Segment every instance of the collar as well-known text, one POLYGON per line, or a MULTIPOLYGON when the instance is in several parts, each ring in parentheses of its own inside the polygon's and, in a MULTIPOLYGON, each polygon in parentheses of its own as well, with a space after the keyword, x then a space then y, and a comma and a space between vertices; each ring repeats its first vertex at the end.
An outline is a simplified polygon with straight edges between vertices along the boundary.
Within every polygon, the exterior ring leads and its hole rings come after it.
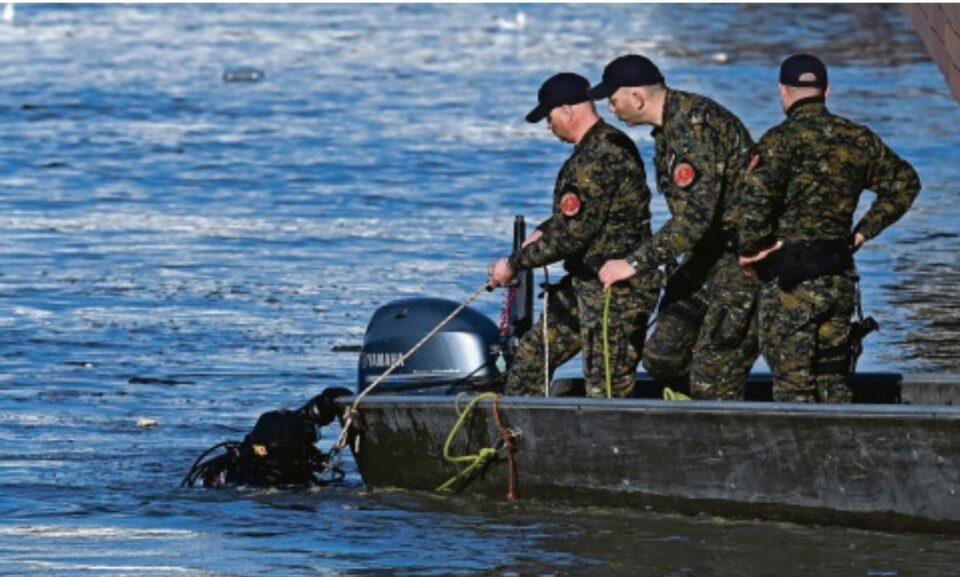
POLYGON ((662 122, 661 126, 656 126, 652 129, 651 134, 652 138, 656 138, 663 133, 667 126, 672 122, 677 100, 680 94, 666 86, 666 95, 664 100, 664 104, 662 118, 662 122))
POLYGON ((786 112, 788 117, 792 117, 800 113, 801 110, 815 112, 825 110, 825 96, 814 96, 795 101, 786 112))
POLYGON ((574 145, 574 150, 579 150, 598 133, 603 129, 601 128, 605 123, 603 119, 599 118, 587 131, 578 143, 574 145))

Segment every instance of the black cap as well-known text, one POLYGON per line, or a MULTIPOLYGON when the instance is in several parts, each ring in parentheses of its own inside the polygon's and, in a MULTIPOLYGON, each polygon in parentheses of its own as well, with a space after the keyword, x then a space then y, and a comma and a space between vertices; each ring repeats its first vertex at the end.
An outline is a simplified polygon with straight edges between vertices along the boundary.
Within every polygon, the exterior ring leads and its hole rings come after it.
POLYGON ((631 54, 618 57, 612 61, 605 67, 601 82, 590 90, 590 97, 594 100, 607 98, 620 88, 630 86, 646 86, 664 83, 664 78, 659 69, 652 61, 642 55, 631 54))
POLYGON ((531 123, 537 123, 548 115, 552 109, 559 106, 577 104, 591 100, 588 93, 590 87, 588 79, 574 73, 560 73, 553 76, 544 82, 538 92, 538 98, 539 104, 527 114, 526 120, 531 123))
POLYGON ((780 83, 788 86, 799 87, 808 87, 827 88, 828 82, 827 69, 823 62, 817 57, 807 54, 799 54, 788 57, 782 64, 780 71, 780 83))

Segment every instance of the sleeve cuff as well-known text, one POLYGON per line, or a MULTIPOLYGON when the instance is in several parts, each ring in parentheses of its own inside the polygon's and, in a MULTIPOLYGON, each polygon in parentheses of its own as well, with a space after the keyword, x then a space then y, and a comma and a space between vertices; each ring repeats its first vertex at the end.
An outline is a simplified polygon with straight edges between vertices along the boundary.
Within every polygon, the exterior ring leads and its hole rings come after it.
POLYGON ((872 231, 868 224, 862 221, 854 227, 853 234, 855 235, 858 233, 862 235, 865 240, 869 240, 877 236, 878 232, 872 231))
POLYGON ((509 265, 515 274, 526 268, 521 263, 522 257, 522 253, 520 249, 509 256, 507 260, 509 265))

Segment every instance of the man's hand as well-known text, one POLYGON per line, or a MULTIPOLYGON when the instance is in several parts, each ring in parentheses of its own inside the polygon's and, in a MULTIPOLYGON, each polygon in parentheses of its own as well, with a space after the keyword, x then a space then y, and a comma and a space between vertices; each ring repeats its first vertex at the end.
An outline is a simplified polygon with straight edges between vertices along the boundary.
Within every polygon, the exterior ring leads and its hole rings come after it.
POLYGON ((854 237, 854 241, 853 248, 851 252, 855 253, 861 248, 865 241, 865 237, 860 233, 856 233, 854 237))
POLYGON ((624 259, 608 260, 602 267, 599 272, 599 279, 603 284, 604 290, 608 289, 615 283, 631 277, 638 272, 624 259))
POLYGON ((521 248, 524 248, 533 243, 539 240, 543 235, 542 230, 536 229, 522 242, 521 248))
POLYGON ((503 286, 509 283, 514 278, 515 273, 510 266, 507 258, 501 258, 488 268, 488 273, 489 277, 487 285, 494 288, 503 286))
POLYGON ((752 269, 754 264, 765 259, 770 254, 780 249, 783 245, 782 241, 777 241, 777 243, 766 249, 759 251, 756 255, 750 256, 743 256, 739 257, 738 262, 743 272, 747 276, 754 276, 756 272, 752 269))

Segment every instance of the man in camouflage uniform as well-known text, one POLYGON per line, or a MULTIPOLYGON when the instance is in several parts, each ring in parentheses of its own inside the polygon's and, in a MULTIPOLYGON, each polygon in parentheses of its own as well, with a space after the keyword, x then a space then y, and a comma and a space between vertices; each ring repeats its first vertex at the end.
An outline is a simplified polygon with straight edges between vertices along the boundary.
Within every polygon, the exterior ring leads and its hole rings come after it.
POLYGON ((747 271, 754 269, 764 282, 760 295, 759 316, 762 351, 775 376, 774 396, 777 401, 823 402, 850 402, 851 396, 845 380, 851 366, 849 350, 850 320, 855 307, 857 278, 852 253, 902 216, 909 209, 921 187, 916 171, 883 143, 870 129, 830 113, 824 105, 829 89, 826 66, 816 57, 802 54, 788 57, 781 66, 779 91, 787 119, 763 135, 748 171, 739 236, 740 261, 747 271), (862 190, 872 189, 878 196, 856 226, 851 226, 862 190))
MULTIPOLYGON (((533 124, 547 117, 549 129, 561 140, 575 145, 573 153, 560 170, 555 184, 552 215, 538 226, 518 250, 490 266, 490 286, 504 286, 520 271, 563 261, 567 274, 549 290, 547 317, 550 378, 555 368, 582 351, 587 394, 593 397, 627 397, 633 393, 637 365, 641 357, 647 319, 657 299, 658 279, 638 278, 612 290, 608 298, 596 277, 599 267, 606 259, 625 256, 631 246, 650 236, 650 195, 642 160, 634 142, 624 133, 602 121, 588 95, 589 82, 581 76, 563 72, 548 79, 538 91, 539 104, 525 118, 533 124), (607 317, 606 344, 603 331, 606 298, 610 299, 607 317), (609 376, 606 367, 605 346, 609 357, 609 376)), ((544 337, 541 322, 523 336, 507 378, 506 393, 511 395, 544 394, 544 337)))
POLYGON ((737 228, 737 202, 753 143, 747 129, 735 115, 707 97, 668 88, 657 65, 641 55, 626 55, 613 60, 604 70, 602 82, 590 91, 594 99, 608 98, 611 111, 628 125, 652 124, 658 189, 665 195, 671 217, 653 236, 633 246, 626 258, 605 263, 599 277, 606 287, 636 276, 647 277, 664 265, 669 275, 653 333, 645 346, 644 365, 657 383, 702 399, 742 399, 746 378, 758 355, 755 315, 758 281, 741 273, 733 245, 737 228), (676 259, 686 256, 678 267, 676 259))

